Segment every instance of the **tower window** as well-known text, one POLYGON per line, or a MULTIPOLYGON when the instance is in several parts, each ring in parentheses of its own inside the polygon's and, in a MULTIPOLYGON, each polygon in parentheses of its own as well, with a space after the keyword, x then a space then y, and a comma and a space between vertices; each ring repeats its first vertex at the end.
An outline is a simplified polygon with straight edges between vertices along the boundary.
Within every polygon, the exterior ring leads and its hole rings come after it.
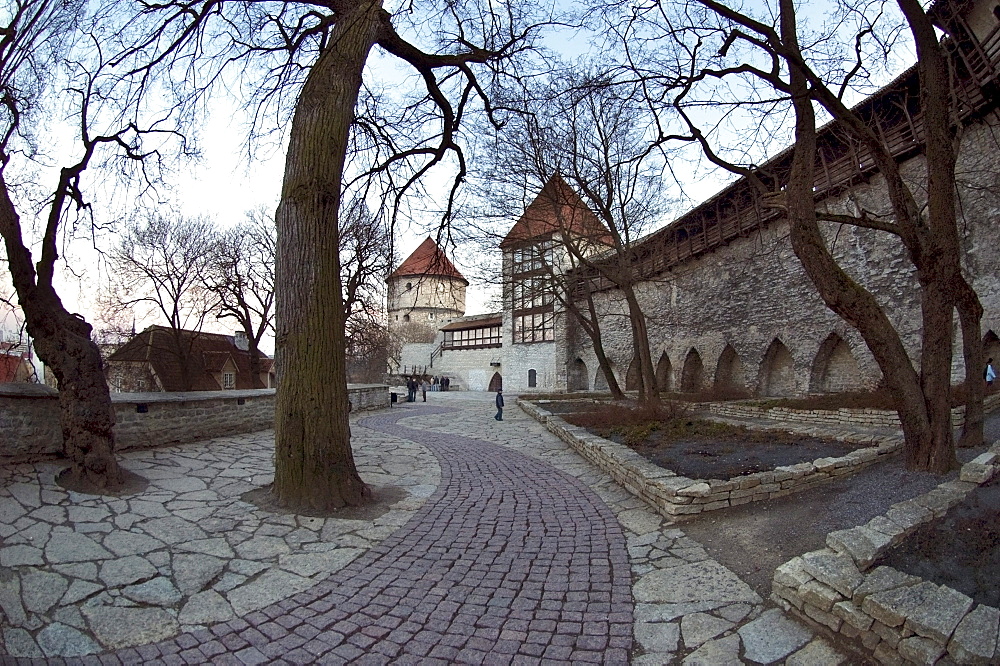
POLYGON ((412 289, 412 283, 408 282, 407 284, 406 282, 406 290, 408 290, 412 289))
POLYGON ((410 320, 410 315, 407 314, 403 316, 403 321, 405 322, 409 322, 410 320))
POLYGON ((537 385, 537 374, 535 369, 530 369, 528 372, 528 388, 535 388, 537 385))

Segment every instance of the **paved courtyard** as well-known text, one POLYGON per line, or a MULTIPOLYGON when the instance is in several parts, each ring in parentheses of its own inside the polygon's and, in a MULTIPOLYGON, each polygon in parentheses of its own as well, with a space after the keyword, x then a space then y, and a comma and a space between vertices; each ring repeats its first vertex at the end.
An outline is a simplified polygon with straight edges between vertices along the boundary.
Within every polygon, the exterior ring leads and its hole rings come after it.
POLYGON ((98 498, 65 491, 53 483, 59 465, 44 463, 0 468, 0 663, 34 660, 105 663, 517 663, 706 664, 739 663, 835 664, 847 661, 827 643, 765 601, 682 531, 645 507, 514 406, 506 409, 504 422, 493 421, 492 393, 428 393, 428 401, 352 418, 355 454, 362 477, 388 497, 382 515, 325 519, 273 514, 242 501, 240 495, 272 481, 273 433, 267 432, 123 454, 123 465, 151 481, 146 491, 122 498, 98 498))

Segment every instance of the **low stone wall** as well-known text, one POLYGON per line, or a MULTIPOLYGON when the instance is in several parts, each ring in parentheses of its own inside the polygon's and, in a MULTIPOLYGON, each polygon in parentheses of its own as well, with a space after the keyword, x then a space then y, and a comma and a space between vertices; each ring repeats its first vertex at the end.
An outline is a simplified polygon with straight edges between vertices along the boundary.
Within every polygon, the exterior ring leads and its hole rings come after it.
POLYGON ((700 513, 791 494, 841 476, 852 474, 901 449, 903 444, 902 437, 840 434, 834 438, 845 442, 870 445, 841 457, 825 458, 725 480, 687 478, 657 466, 627 447, 589 433, 586 429, 571 425, 535 404, 524 400, 517 400, 522 409, 567 443, 584 457, 605 471, 629 492, 642 499, 664 516, 673 517, 700 513))
POLYGON ((975 607, 971 598, 949 587, 939 586, 883 565, 871 570, 872 563, 888 549, 903 540, 923 523, 941 517, 979 484, 986 483, 996 474, 1000 460, 1000 442, 963 467, 959 480, 942 483, 936 489, 914 499, 893 505, 888 512, 861 526, 828 534, 826 548, 796 557, 778 568, 773 576, 772 599, 806 621, 846 637, 883 664, 917 663, 1000 664, 1000 610, 981 604, 975 607))
MULTIPOLYGON (((860 428, 887 429, 899 429, 900 425, 898 414, 891 410, 864 409, 812 410, 802 410, 779 407, 768 408, 745 403, 733 402, 720 402, 718 403, 699 403, 693 406, 696 410, 708 412, 721 417, 748 419, 765 419, 791 423, 811 424, 827 426, 847 425, 860 428)), ((984 398, 984 412, 989 413, 1000 408, 1000 393, 995 393, 984 398)), ((965 424, 965 406, 952 409, 952 425, 957 428, 965 424)))
MULTIPOLYGON (((222 436, 271 429, 274 425, 275 389, 171 393, 117 393, 111 395, 116 415, 115 437, 117 449, 142 448, 191 442, 222 436)), ((28 459, 41 456, 62 455, 62 441, 56 391, 43 386, 27 384, 0 384, 0 431, 5 435, 0 442, 0 459, 28 459)), ((358 411, 387 408, 389 404, 389 390, 385 385, 348 385, 352 410, 358 411)))

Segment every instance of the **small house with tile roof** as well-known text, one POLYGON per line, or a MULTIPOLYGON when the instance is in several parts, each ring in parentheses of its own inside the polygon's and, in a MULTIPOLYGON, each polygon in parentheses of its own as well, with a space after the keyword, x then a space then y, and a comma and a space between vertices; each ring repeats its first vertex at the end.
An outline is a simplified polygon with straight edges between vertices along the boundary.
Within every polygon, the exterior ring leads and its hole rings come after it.
POLYGON ((105 370, 109 385, 114 392, 150 392, 213 391, 238 389, 271 388, 275 386, 273 360, 259 351, 260 373, 255 382, 250 369, 250 353, 244 334, 226 335, 185 330, 176 330, 162 326, 151 326, 128 341, 108 357, 105 370))

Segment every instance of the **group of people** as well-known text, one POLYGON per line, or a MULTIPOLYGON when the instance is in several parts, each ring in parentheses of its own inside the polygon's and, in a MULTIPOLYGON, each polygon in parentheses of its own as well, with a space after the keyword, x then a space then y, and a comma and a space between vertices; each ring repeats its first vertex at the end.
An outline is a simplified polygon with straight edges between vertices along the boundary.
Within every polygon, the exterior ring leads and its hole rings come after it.
POLYGON ((431 391, 448 391, 450 387, 450 379, 447 377, 442 377, 434 376, 429 380, 422 377, 410 376, 406 378, 407 397, 406 402, 415 402, 417 393, 420 390, 424 402, 426 402, 426 394, 429 386, 431 391))

